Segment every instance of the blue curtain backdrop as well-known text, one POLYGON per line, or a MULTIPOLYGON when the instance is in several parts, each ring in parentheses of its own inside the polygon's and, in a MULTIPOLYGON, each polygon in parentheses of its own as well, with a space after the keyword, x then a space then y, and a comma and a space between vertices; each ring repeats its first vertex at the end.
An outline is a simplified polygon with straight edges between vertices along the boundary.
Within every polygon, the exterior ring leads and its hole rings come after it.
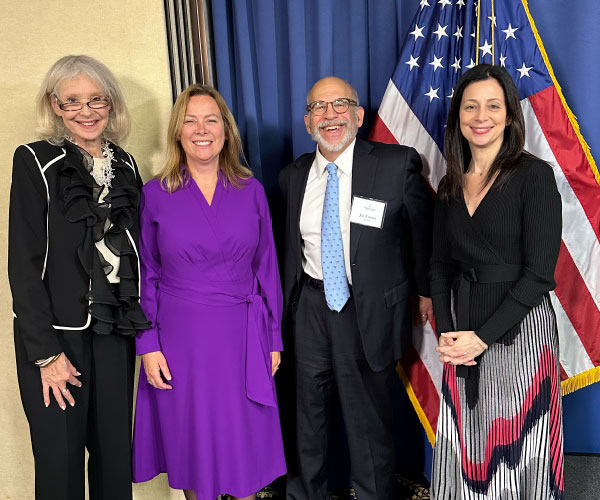
MULTIPOLYGON (((313 150, 315 146, 304 127, 303 118, 307 92, 315 81, 326 75, 340 76, 354 85, 367 112, 367 120, 361 131, 362 137, 367 135, 396 62, 400 47, 419 6, 419 0, 212 0, 217 86, 229 104, 238 122, 244 141, 247 158, 256 175, 264 184, 268 195, 274 196, 277 190, 277 174, 284 165, 302 153, 313 150)), ((600 137, 598 121, 600 114, 600 56, 597 48, 600 44, 600 11, 595 0, 529 0, 529 5, 559 82, 597 161, 600 160, 600 137)), ((596 425, 600 408, 600 383, 564 397, 565 451, 600 453, 600 426, 596 425)), ((405 400, 399 403, 408 416, 402 425, 414 431, 416 425, 405 400)), ((408 432, 411 439, 421 439, 421 433, 408 432)))
MULTIPOLYGON (((274 190, 279 169, 299 154, 315 148, 304 127, 303 120, 307 91, 316 80, 325 75, 334 74, 350 81, 357 88, 362 104, 372 113, 376 111, 394 66, 407 27, 415 12, 416 1, 382 0, 373 1, 357 0, 212 0, 212 6, 217 82, 218 88, 231 106, 245 140, 247 157, 258 178, 263 181, 268 194, 274 190)), ((362 132, 368 134, 368 122, 362 132)))

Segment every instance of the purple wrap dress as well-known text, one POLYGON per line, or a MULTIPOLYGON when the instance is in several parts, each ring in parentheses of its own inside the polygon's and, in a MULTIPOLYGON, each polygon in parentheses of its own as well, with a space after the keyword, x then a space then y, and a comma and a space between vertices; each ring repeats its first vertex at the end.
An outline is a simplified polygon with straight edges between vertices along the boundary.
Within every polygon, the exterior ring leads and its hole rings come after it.
POLYGON ((157 178, 144 185, 142 198, 140 251, 141 265, 141 306, 154 328, 139 332, 136 340, 137 354, 161 350, 166 358, 172 377, 172 390, 159 390, 149 385, 142 367, 138 388, 133 446, 133 482, 147 481, 162 472, 167 472, 170 487, 194 490, 199 500, 213 500, 222 493, 244 497, 256 492, 286 472, 275 390, 271 369, 271 351, 282 351, 280 327, 282 299, 276 255, 268 206, 262 185, 255 179, 248 179, 241 189, 226 183, 220 177, 210 206, 193 180, 172 194, 162 189, 157 178))

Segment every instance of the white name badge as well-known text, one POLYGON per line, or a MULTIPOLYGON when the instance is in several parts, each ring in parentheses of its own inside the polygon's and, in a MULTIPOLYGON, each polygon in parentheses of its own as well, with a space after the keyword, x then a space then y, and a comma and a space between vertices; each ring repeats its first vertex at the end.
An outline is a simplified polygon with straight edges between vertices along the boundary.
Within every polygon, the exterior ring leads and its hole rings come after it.
POLYGON ((357 196, 353 196, 353 200, 350 217, 350 222, 367 226, 379 228, 382 228, 387 204, 387 202, 379 200, 357 196))

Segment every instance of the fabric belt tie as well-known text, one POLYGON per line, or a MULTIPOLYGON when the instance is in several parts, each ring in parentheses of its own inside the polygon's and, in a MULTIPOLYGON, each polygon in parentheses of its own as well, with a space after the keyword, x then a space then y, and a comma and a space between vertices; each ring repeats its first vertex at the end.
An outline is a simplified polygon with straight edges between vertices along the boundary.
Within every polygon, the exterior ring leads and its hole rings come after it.
POLYGON ((272 375, 271 347, 269 321, 269 312, 262 296, 257 293, 258 287, 256 280, 247 280, 240 282, 232 282, 204 285, 200 288, 197 284, 177 278, 172 280, 163 277, 159 285, 159 291, 187 300, 210 306, 230 306, 248 303, 247 314, 246 357, 245 377, 246 381, 246 394, 249 399, 257 403, 267 406, 276 407, 277 403, 274 383, 272 375), (239 292, 245 288, 252 289, 250 293, 244 294, 239 292))
MULTIPOLYGON (((472 329, 470 326, 470 307, 471 287, 473 283, 489 284, 491 283, 512 282, 516 281, 521 277, 523 268, 521 265, 502 264, 496 265, 479 265, 475 267, 470 267, 465 264, 459 266, 459 273, 454 280, 453 287, 455 294, 456 325, 457 331, 467 331, 472 329)), ((460 365, 455 368, 457 376, 466 378, 469 374, 468 366, 460 365)))
POLYGON ((246 301, 249 305, 248 310, 248 318, 246 354, 246 393, 248 398, 256 402, 267 406, 276 407, 277 405, 272 373, 272 366, 270 342, 266 337, 269 331, 269 312, 261 295, 252 294, 246 297, 246 301))

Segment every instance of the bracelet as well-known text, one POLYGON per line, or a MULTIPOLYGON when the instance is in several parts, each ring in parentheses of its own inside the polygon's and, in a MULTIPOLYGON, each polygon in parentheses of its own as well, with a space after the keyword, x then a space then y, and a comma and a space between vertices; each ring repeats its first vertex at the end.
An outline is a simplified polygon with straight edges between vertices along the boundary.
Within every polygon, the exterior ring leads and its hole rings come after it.
POLYGON ((58 354, 50 357, 49 358, 37 360, 34 362, 36 366, 40 368, 45 367, 49 365, 58 359, 62 353, 58 354))

